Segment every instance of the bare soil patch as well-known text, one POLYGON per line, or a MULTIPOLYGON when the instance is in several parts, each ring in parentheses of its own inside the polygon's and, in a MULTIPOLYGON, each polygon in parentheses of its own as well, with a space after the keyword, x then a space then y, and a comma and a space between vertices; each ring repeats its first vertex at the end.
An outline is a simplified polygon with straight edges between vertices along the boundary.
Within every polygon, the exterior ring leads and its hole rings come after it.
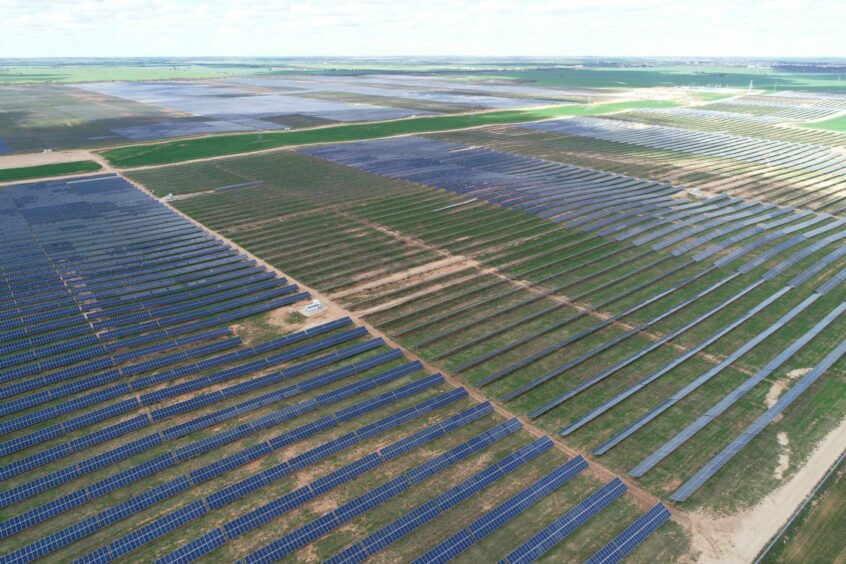
POLYGON ((846 448, 846 419, 820 442, 803 467, 795 475, 752 508, 727 517, 717 517, 702 511, 688 513, 691 527, 694 549, 700 553, 699 561, 710 563, 750 563, 786 521, 846 448))

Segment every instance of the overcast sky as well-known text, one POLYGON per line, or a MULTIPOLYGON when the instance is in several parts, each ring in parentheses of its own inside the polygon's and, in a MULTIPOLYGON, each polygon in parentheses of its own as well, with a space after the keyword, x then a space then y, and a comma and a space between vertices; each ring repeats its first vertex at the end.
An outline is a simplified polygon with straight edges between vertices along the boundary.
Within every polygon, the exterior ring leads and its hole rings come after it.
POLYGON ((736 0, 665 1, 659 0, 540 0, 536 1, 390 0, 120 0, 0 0, 0 57, 139 56, 274 56, 453 55, 476 56, 500 55, 551 56, 592 55, 610 56, 677 55, 724 56, 846 56, 846 1, 736 0))

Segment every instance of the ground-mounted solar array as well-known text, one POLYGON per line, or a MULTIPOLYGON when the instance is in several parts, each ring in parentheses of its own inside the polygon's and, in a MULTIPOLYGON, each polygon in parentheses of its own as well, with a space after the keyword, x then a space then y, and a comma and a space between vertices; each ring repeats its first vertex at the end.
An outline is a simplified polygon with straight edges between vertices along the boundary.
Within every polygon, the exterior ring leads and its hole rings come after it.
MULTIPOLYGON (((400 182, 376 200, 354 201, 253 226, 219 224, 239 244, 336 300, 439 367, 475 386, 619 472, 631 472, 651 491, 669 500, 691 499, 695 504, 721 508, 754 503, 799 467, 817 440, 838 424, 843 415, 842 334, 846 273, 844 219, 811 210, 726 195, 696 195, 678 186, 439 140, 410 137, 303 149, 303 153, 400 182), (780 433, 789 434, 789 447, 775 440, 780 433), (429 191, 406 188, 407 183, 430 187, 429 191)), ((191 214, 189 198, 175 204, 191 214)))
POLYGON ((60 85, 42 85, 34 87, 4 86, 0 88, 0 155, 16 152, 34 152, 55 148, 104 146, 127 140, 111 130, 118 127, 142 127, 183 116, 179 116, 151 106, 98 94, 70 86, 60 85))
MULTIPOLYGON (((648 125, 613 119, 581 118, 514 127, 491 134, 513 145, 541 146, 548 151, 571 151, 570 142, 575 139, 575 150, 581 152, 597 151, 610 159, 615 151, 605 151, 606 143, 620 152, 629 153, 619 145, 632 144, 645 149, 641 155, 636 152, 632 156, 644 169, 666 167, 667 175, 659 174, 662 179, 691 186, 707 192, 759 198, 781 204, 806 207, 821 211, 839 213, 846 209, 843 193, 844 157, 841 149, 811 144, 745 137, 726 133, 696 131, 675 127, 648 125)), ((450 135, 449 139, 470 140, 450 135)), ((549 154, 538 155, 549 158, 549 154)))
POLYGON ((165 195, 169 193, 185 200, 175 200, 174 205, 206 225, 224 233, 261 226, 267 221, 283 216, 293 216, 352 201, 375 199, 398 190, 414 191, 421 189, 411 184, 356 171, 340 165, 326 165, 325 161, 298 152, 286 152, 178 166, 133 173, 133 178, 158 194, 165 195))
MULTIPOLYGON (((633 125, 611 120, 584 118, 583 119, 533 124, 525 127, 548 132, 590 137, 622 143, 640 144, 649 147, 713 157, 783 169, 800 177, 812 171, 816 172, 821 181, 830 180, 826 175, 833 175, 832 192, 837 195, 843 156, 830 149, 808 144, 764 140, 718 133, 693 132, 680 128, 672 128, 664 126, 633 125)), ((799 191, 817 190, 812 186, 799 191)))
MULTIPOLYGON (((58 146, 128 146, 85 154, 107 174, 0 187, 0 543, 0 562, 215 561, 441 562, 452 561, 751 561, 788 520, 786 542, 774 543, 769 561, 787 561, 837 525, 823 524, 817 502, 829 511, 841 498, 835 469, 814 501, 790 515, 840 453, 846 420, 846 97, 836 93, 660 87, 638 91, 573 87, 541 72, 502 76, 355 71, 181 81, 39 85, 30 110, 20 104, 19 86, 0 94, 0 154, 58 146), (130 142, 199 135, 208 137, 132 146, 130 142), (304 306, 319 297, 327 308, 312 318, 304 306)), ((836 542, 813 547, 818 559, 836 559, 836 542)))
POLYGON ((161 139, 229 132, 258 132, 317 126, 334 123, 391 120, 416 116, 498 109, 506 109, 613 99, 613 94, 587 90, 559 90, 529 86, 487 85, 420 78, 373 74, 359 77, 346 77, 240 78, 200 81, 110 82, 59 85, 0 86, 0 154, 71 148, 100 147, 161 139))
MULTIPOLYGON (((586 559, 615 547, 642 522, 654 498, 555 446, 552 441, 474 397, 333 307, 314 319, 296 313, 310 295, 117 176, 109 174, 7 187, 0 191, 3 299, 1 324, 0 479, 0 562, 61 561, 73 562, 234 560, 323 559, 340 562, 376 559, 434 562, 448 558, 521 560, 508 553, 530 549, 558 560, 586 559)), ((638 557, 644 561, 676 557, 688 550, 683 532, 674 524, 638 537, 638 557)))
MULTIPOLYGON (((739 113, 736 108, 787 108, 798 112, 809 107, 820 111, 820 105, 808 106, 793 98, 794 106, 767 102, 771 96, 729 98, 735 107, 724 101, 693 107, 632 111, 600 118, 581 118, 443 134, 440 139, 475 145, 482 145, 506 151, 663 181, 713 194, 723 193, 831 213, 842 213, 846 208, 844 197, 844 150, 846 138, 842 133, 804 127, 813 124, 778 116, 739 113)), ((832 104, 824 107, 830 116, 842 113, 842 100, 821 100, 832 104)))

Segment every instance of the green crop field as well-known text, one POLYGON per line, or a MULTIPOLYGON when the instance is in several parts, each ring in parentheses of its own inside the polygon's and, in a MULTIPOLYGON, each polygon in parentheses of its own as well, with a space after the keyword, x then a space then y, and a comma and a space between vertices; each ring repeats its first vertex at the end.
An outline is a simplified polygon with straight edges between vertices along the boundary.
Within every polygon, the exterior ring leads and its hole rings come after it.
POLYGON ((175 163, 204 158, 237 154, 281 147, 320 143, 342 142, 455 129, 461 129, 496 124, 527 122, 567 116, 597 115, 629 109, 655 107, 674 107, 672 102, 636 101, 589 105, 570 105, 536 109, 495 111, 472 114, 413 118, 378 123, 329 126, 302 131, 240 135, 221 135, 196 139, 124 147, 103 151, 103 155, 116 167, 126 168, 175 163))
POLYGON ((840 562, 846 559, 846 540, 840 533, 846 526, 846 471, 841 464, 840 468, 830 477, 823 487, 799 515, 762 561, 767 564, 799 562, 840 562))
POLYGON ((9 182, 75 174, 96 171, 102 168, 100 164, 93 161, 75 161, 77 162, 61 163, 6 169, 0 169, 0 182, 9 182))

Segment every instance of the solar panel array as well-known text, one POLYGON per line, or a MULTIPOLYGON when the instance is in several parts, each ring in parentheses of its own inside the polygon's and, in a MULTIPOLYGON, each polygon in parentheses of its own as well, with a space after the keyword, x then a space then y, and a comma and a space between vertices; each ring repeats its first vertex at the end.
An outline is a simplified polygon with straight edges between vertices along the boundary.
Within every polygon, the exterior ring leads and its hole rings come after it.
POLYGON ((828 119, 841 110, 831 106, 814 106, 806 104, 765 103, 761 98, 745 97, 732 100, 718 101, 698 107, 682 107, 659 109, 644 109, 606 116, 610 118, 635 123, 678 127, 695 131, 716 132, 767 139, 808 143, 830 146, 838 146, 843 142, 836 132, 808 127, 784 127, 784 125, 809 120, 828 119))
MULTIPOLYGON (((46 559, 95 563, 138 557, 141 550, 236 506, 235 516, 161 557, 160 562, 188 562, 222 549, 258 527, 279 528, 277 519, 361 479, 371 479, 412 455, 420 458, 397 478, 345 502, 338 509, 288 533, 269 548, 248 558, 295 550, 408 490, 432 487, 431 481, 508 439, 509 453, 427 502, 424 520, 410 517, 377 528, 380 550, 429 521, 445 527, 445 538, 455 532, 442 514, 490 491, 490 486, 554 454, 550 438, 530 439, 516 419, 501 421, 490 404, 471 401, 466 389, 451 387, 440 374, 427 375, 419 361, 406 361, 403 353, 344 318, 314 323, 279 337, 241 339, 229 327, 242 319, 306 299, 309 295, 259 266, 116 176, 105 176, 16 186, 0 191, 0 235, 5 243, 0 262, 0 340, 5 348, 0 357, 0 481, 0 506, 7 514, 0 524, 0 563, 46 559), (274 487, 328 465, 329 470, 274 499, 274 487), (440 442, 471 430, 476 434, 445 448, 440 442), (239 504, 258 495, 264 503, 244 509, 239 504)), ((575 479, 588 465, 576 457, 470 525, 480 538, 575 479)), ((372 550, 370 537, 353 544, 372 550)))
POLYGON ((448 562, 477 542, 511 520, 534 504, 539 499, 549 494, 587 468, 587 463, 579 456, 566 463, 479 518, 466 528, 439 544, 428 552, 414 561, 414 564, 423 564, 437 562, 448 562))
POLYGON ((784 394, 780 397, 776 403, 749 425, 734 440, 715 456, 692 477, 675 491, 669 498, 675 501, 685 501, 709 479, 716 473, 743 448, 747 445, 812 385, 839 360, 846 354, 846 340, 843 340, 819 363, 784 394))
MULTIPOLYGON (((399 306, 396 318, 377 312, 385 327, 441 360, 455 362, 455 372, 471 374, 475 385, 496 386, 503 402, 524 398, 534 406, 526 414, 534 419, 581 404, 589 407, 558 430, 565 437, 583 429, 611 412, 624 412, 632 399, 667 376, 689 369, 710 350, 723 347, 709 366, 676 385, 662 380, 663 393, 646 409, 624 420, 592 448, 595 455, 606 454, 661 418, 661 425, 671 424, 664 415, 708 388, 707 383, 738 369, 754 349, 770 373, 792 360, 785 350, 797 353, 820 332, 832 333, 840 313, 839 299, 846 281, 846 220, 833 215, 721 194, 681 198, 676 186, 444 140, 472 138, 472 134, 369 141, 301 149, 309 154, 377 174, 423 184, 459 195, 455 208, 483 201, 564 224, 573 241, 557 250, 543 247, 544 236, 535 236, 539 251, 509 263, 498 257, 488 265, 483 252, 476 257, 484 266, 528 265, 504 271, 504 278, 412 308, 399 306), (618 284, 623 290, 593 303, 591 297, 618 284), (570 293, 572 287, 587 287, 592 277, 605 282, 588 291, 570 293), (638 372, 659 350, 670 357, 638 372), (600 403, 579 397, 602 386, 600 403), (795 326, 808 336, 793 344, 790 332, 795 326), (656 327, 662 327, 645 345, 635 342, 656 327), (697 336, 672 352, 665 345, 687 341, 687 334, 697 336), (626 282, 642 272, 652 272, 652 278, 626 282), (587 272, 589 267, 595 271, 575 280, 569 273, 587 272), (629 269, 616 279, 599 275, 629 269), (816 331, 809 329, 818 319, 829 320, 816 331), (731 337, 744 332, 743 342, 731 343, 731 337), (778 311, 782 303, 791 303, 787 312, 778 311), (566 376, 576 376, 576 382, 565 383, 566 376), (618 373, 630 381, 615 382, 618 373), (527 286, 534 292, 522 299, 527 286)), ((820 171, 827 180, 818 186, 829 204, 842 197, 843 157, 828 147, 658 126, 632 127, 625 122, 602 118, 579 118, 528 124, 520 127, 553 133, 588 136, 794 169, 800 179, 820 171)), ((709 423, 767 377, 761 371, 700 419, 709 423)), ((448 212, 455 220, 472 222, 473 212, 448 212)), ((697 430, 692 428, 673 442, 673 449, 690 439, 697 430)), ((656 464, 673 452, 667 445, 650 464, 656 464)), ((811 180, 803 193, 812 194, 811 180)))
POLYGON ((508 474, 553 447, 549 437, 542 437, 510 454, 461 482, 447 491, 413 510, 362 540, 328 559, 327 563, 338 564, 349 562, 362 562, 442 514, 471 496, 480 492, 508 474))
POLYGON ((810 177, 811 181, 786 189, 764 191, 771 200, 786 204, 807 206, 813 209, 842 209, 846 198, 843 194, 844 175, 846 171, 846 159, 837 149, 822 145, 775 139, 763 139, 750 135, 741 135, 716 131, 696 131, 679 127, 628 122, 623 120, 587 117, 579 117, 571 119, 539 122, 521 125, 522 128, 551 133, 585 137, 685 153, 761 166, 759 174, 773 168, 810 177))
MULTIPOLYGON (((725 396, 705 413, 650 455, 630 471, 630 475, 640 477, 689 439, 696 433, 738 401, 758 384, 763 381, 816 337, 846 310, 846 303, 839 305, 821 320, 816 325, 793 342, 760 370, 725 396)), ((819 294, 814 294, 808 300, 816 299, 819 294)))
MULTIPOLYGON (((735 247, 762 234, 778 239, 799 229, 795 221, 808 216, 808 211, 719 195, 701 200, 688 201, 675 198, 681 188, 671 185, 526 157, 478 147, 467 147, 454 143, 412 137, 301 149, 307 153, 374 173, 424 184, 481 199, 513 209, 551 219, 588 232, 656 250, 667 250, 676 256, 689 255, 698 263, 726 250, 735 250, 731 257, 718 257, 720 266, 724 266, 754 251, 757 246, 735 247)), ((809 223, 824 221, 830 217, 824 214, 810 218, 809 223)), ((548 127, 572 127, 554 122, 542 122, 548 127)), ((835 243, 829 237, 823 245, 835 243)))
POLYGON ((516 549, 509 553, 501 562, 508 564, 531 562, 538 559, 569 535, 581 527, 591 518, 598 514, 626 491, 626 487, 619 479, 615 479, 597 490, 574 507, 569 510, 516 549))

